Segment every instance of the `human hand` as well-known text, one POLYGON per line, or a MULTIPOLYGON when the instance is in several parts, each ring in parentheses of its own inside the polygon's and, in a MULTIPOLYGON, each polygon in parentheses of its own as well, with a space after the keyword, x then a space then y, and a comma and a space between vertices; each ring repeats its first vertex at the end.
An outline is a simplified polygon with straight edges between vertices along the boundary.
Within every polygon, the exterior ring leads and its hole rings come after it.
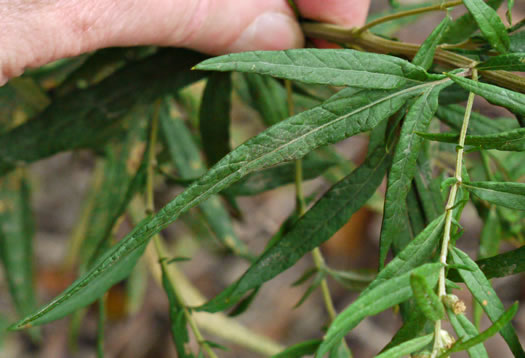
MULTIPOLYGON (((120 46, 151 45, 186 47, 211 54, 218 54, 251 50, 274 50, 301 47, 303 43, 303 35, 286 0, 120 0, 116 1, 104 0, 0 0, 0 16, 3 20, 0 42, 2 49, 0 53, 0 85, 12 77, 18 76, 28 67, 37 67, 58 59, 73 56, 105 47, 120 46)), ((310 19, 352 27, 364 24, 370 0, 295 0, 301 14, 310 19)))

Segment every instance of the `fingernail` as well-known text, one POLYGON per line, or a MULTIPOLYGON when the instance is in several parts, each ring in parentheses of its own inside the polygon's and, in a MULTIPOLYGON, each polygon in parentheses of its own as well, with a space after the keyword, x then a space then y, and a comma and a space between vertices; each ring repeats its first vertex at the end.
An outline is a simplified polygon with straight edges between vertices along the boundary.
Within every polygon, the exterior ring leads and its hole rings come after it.
POLYGON ((302 47, 304 43, 304 37, 296 20, 289 16, 281 13, 269 12, 260 15, 246 28, 240 36, 231 46, 229 50, 232 52, 236 52, 254 50, 278 50, 302 47))

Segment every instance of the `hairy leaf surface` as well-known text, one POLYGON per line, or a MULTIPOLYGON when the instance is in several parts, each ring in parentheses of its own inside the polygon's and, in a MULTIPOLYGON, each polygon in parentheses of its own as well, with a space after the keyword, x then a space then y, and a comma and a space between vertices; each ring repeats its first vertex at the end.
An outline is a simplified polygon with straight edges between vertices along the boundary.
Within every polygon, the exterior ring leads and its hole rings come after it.
POLYGON ((450 78, 464 88, 487 99, 490 103, 508 108, 511 111, 516 114, 524 116, 525 114, 525 94, 516 92, 500 87, 467 79, 465 78, 449 74, 450 78))
POLYGON ((463 186, 472 193, 481 199, 494 204, 518 210, 525 210, 525 183, 499 182, 467 182, 463 183, 463 186))
POLYGON ((200 70, 229 71, 235 71, 261 74, 309 83, 372 89, 393 89, 411 84, 413 85, 434 77, 428 74, 421 68, 401 59, 395 57, 352 50, 308 49, 295 49, 283 51, 259 51, 230 54, 209 59, 194 67, 200 70))
POLYGON ((503 22, 495 10, 488 5, 482 0, 464 0, 463 2, 478 25, 482 33, 492 46, 501 53, 506 53, 509 47, 510 41, 503 22))
MULTIPOLYGON (((525 128, 520 128, 511 131, 501 132, 495 134, 485 135, 467 135, 465 139, 465 144, 479 147, 483 149, 493 149, 505 151, 519 151, 517 152, 525 151, 525 128)), ((458 143, 459 138, 459 134, 455 133, 419 133, 417 134, 426 139, 436 141, 448 143, 458 143)))

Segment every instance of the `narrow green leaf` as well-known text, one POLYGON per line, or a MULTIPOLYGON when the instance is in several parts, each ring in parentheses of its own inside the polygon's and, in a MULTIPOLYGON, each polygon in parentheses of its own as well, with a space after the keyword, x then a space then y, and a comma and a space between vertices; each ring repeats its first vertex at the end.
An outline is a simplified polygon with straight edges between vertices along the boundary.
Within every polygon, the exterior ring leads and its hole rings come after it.
MULTIPOLYGON (((408 237, 412 240, 414 238, 425 228, 425 219, 423 209, 420 201, 417 195, 415 185, 413 180, 411 188, 408 193, 406 199, 406 210, 407 220, 409 223, 409 230, 410 232, 408 237)), ((396 247, 399 241, 394 240, 394 251, 399 253, 400 251, 396 247)), ((404 248, 409 243, 402 243, 400 247, 404 248)))
POLYGON ((447 14, 441 22, 431 33, 423 43, 418 51, 412 61, 413 64, 418 65, 427 70, 430 68, 433 62, 435 51, 437 47, 441 42, 442 37, 447 30, 451 22, 451 17, 447 14))
MULTIPOLYGON (((493 149, 505 151, 519 151, 517 152, 525 151, 525 128, 520 128, 514 130, 487 135, 467 135, 465 139, 465 144, 479 147, 482 149, 493 149)), ((425 139, 447 143, 457 143, 460 134, 454 133, 416 133, 425 139)))
POLYGON ((230 136, 229 132, 230 120, 231 96, 232 87, 231 80, 231 74, 227 73, 213 73, 208 79, 202 98, 200 110, 199 128, 206 157, 209 164, 213 165, 230 152, 230 136))
POLYGON ((204 305, 200 309, 212 312, 223 310, 235 303, 249 290, 262 284, 290 267, 304 255, 331 237, 370 197, 375 191, 381 182, 389 164, 389 157, 384 148, 380 147, 366 160, 364 164, 332 187, 314 206, 303 215, 281 239, 267 249, 261 256, 246 272, 241 278, 217 296, 204 305))
POLYGON ((463 2, 478 25, 483 35, 496 50, 501 53, 507 53, 510 43, 509 37, 508 37, 505 26, 496 11, 488 5, 482 0, 464 0, 463 2))
POLYGON ((429 223, 439 216, 444 210, 444 203, 441 195, 439 183, 439 178, 432 179, 432 168, 430 164, 430 160, 425 155, 421 155, 418 161, 418 170, 414 178, 417 193, 425 215, 426 222, 429 223))
MULTIPOLYGON (((488 280, 473 260, 471 260, 467 254, 456 248, 451 251, 451 257, 454 263, 468 266, 473 271, 458 269, 460 275, 475 299, 482 307, 490 319, 494 324, 504 313, 504 308, 496 293, 488 280)), ((524 357, 525 353, 522 348, 518 338, 514 329, 510 324, 506 324, 501 330, 500 333, 507 343, 509 347, 516 357, 524 357)))
POLYGON ((284 350, 278 354, 272 356, 272 358, 301 358, 308 355, 314 354, 318 347, 322 341, 319 339, 315 339, 296 344, 284 350))
POLYGON ((501 254, 492 257, 479 260, 476 262, 477 264, 488 279, 492 278, 503 277, 520 273, 525 271, 525 246, 520 248, 501 254))
POLYGON ((18 170, 0 179, 0 258, 4 267, 7 284, 17 313, 22 318, 36 309, 36 295, 34 287, 33 250, 34 223, 32 214, 29 185, 27 176, 22 170, 18 170))
POLYGON ((417 305, 412 304, 410 308, 402 326, 396 333, 390 342, 383 348, 382 352, 384 352, 399 345, 403 343, 411 340, 419 336, 425 327, 428 321, 424 314, 422 312, 417 305))
MULTIPOLYGON (((463 342, 469 340, 469 339, 479 335, 477 328, 463 314, 455 315, 453 312, 449 311, 448 316, 449 320, 455 331, 459 339, 463 342)), ((488 354, 483 344, 479 344, 471 347, 467 349, 468 353, 471 358, 489 358, 488 354)))
POLYGON ((237 91, 240 95, 242 99, 252 107, 260 114, 263 121, 267 126, 273 125, 288 117, 288 110, 286 100, 287 96, 285 88, 275 79, 270 77, 251 73, 242 73, 239 79, 235 84, 238 86, 237 91))
POLYGON ((177 49, 165 49, 154 55, 126 66, 95 86, 82 90, 78 90, 58 99, 36 118, 0 136, 0 176, 21 163, 29 163, 45 158, 62 151, 90 147, 98 147, 109 138, 122 130, 120 126, 122 118, 138 103, 149 103, 154 99, 167 93, 171 93, 202 78, 205 73, 188 70, 193 64, 203 59, 202 55, 187 50, 177 49))
POLYGON ((417 169, 416 165, 423 140, 416 135, 422 128, 427 128, 438 106, 438 96, 441 89, 446 85, 429 89, 416 99, 409 109, 402 126, 399 141, 396 146, 392 166, 389 172, 380 239, 380 246, 379 265, 381 270, 384 266, 386 257, 393 241, 397 249, 402 249, 402 245, 398 244, 400 238, 407 235, 408 227, 401 223, 407 223, 401 218, 406 212, 406 205, 405 201, 411 186, 412 181, 417 169))
POLYGON ((437 247, 442 236, 442 231, 444 223, 444 216, 443 214, 434 220, 413 240, 382 270, 381 270, 376 278, 364 292, 366 292, 383 283, 403 274, 429 261, 433 253, 437 247))
POLYGON ((482 332, 478 335, 471 338, 465 341, 459 341, 455 343, 452 347, 442 354, 441 353, 440 358, 448 357, 452 353, 462 351, 474 347, 483 342, 497 333, 504 327, 511 322, 512 318, 514 317, 518 310, 518 303, 516 302, 506 311, 502 314, 500 318, 495 321, 488 329, 482 332))
MULTIPOLYGON (((518 125, 515 119, 509 118, 490 118, 482 115, 476 112, 472 112, 469 123, 468 134, 475 135, 491 135, 497 132, 507 131, 518 128, 518 125)), ((465 107, 458 105, 449 105, 447 106, 439 106, 436 112, 436 116, 443 122, 452 128, 459 132, 462 125, 465 111, 465 107)))
POLYGON ((525 71, 525 53, 521 52, 522 53, 514 53, 496 56, 492 57, 488 60, 484 62, 477 64, 476 68, 480 70, 494 70, 517 71, 525 71))
POLYGON ((481 199, 494 204, 518 210, 525 210, 525 183, 497 182, 465 182, 461 185, 481 199))
POLYGON ((433 334, 429 334, 425 336, 418 337, 400 344, 400 345, 393 347, 388 350, 377 355, 376 358, 400 358, 409 354, 417 351, 423 348, 427 345, 432 342, 433 338, 433 334))
MULTIPOLYGON (((161 105, 159 116, 160 124, 170 157, 180 175, 183 179, 199 177, 206 172, 206 166, 201 157, 200 151, 192 136, 191 132, 179 116, 174 107, 171 98, 165 98, 161 105)), ((243 257, 250 257, 249 251, 245 243, 240 240, 234 231, 232 221, 226 209, 218 196, 214 195, 200 205, 199 207, 210 228, 218 240, 220 242, 234 253, 243 257)))
POLYGON ((525 94, 516 92, 497 86, 470 80, 465 78, 456 76, 451 74, 447 74, 450 78, 464 88, 487 99, 492 104, 505 107, 514 113, 520 115, 525 115, 525 94))
MULTIPOLYGON (((448 30, 442 39, 442 43, 458 43, 468 39, 478 28, 478 26, 474 18, 471 13, 468 12, 452 22, 448 30)), ((486 4, 492 8, 497 9, 502 4, 504 0, 488 0, 486 4)))
POLYGON ((162 284, 168 298, 169 306, 169 314, 171 325, 171 332, 173 341, 179 358, 189 358, 193 357, 188 346, 190 341, 187 326, 187 319, 184 311, 185 309, 184 305, 179 299, 165 270, 165 266, 160 264, 162 272, 162 284))
POLYGON ((81 257, 81 271, 86 269, 86 266, 93 262, 94 258, 100 251, 100 246, 110 239, 113 227, 123 213, 132 197, 140 188, 133 185, 136 176, 140 175, 139 171, 144 158, 143 156, 146 146, 147 131, 145 119, 148 113, 145 107, 135 108, 131 113, 127 132, 122 140, 113 141, 106 146, 101 173, 101 177, 95 188, 96 192, 92 206, 91 214, 88 220, 79 253, 81 257))
POLYGON ((484 221, 483 229, 481 233, 479 253, 479 258, 484 258, 493 256, 498 254, 501 240, 502 236, 502 231, 501 224, 496 208, 493 206, 491 206, 484 221))
POLYGON ((409 84, 413 85, 432 78, 423 69, 397 57, 363 52, 352 50, 310 49, 294 49, 283 51, 259 51, 230 54, 209 59, 198 64, 194 69, 220 71, 235 71, 261 74, 309 83, 372 89, 391 89, 400 88, 409 84))
POLYGON ((332 346, 338 342, 353 328, 361 321, 368 316, 374 315, 409 299, 412 295, 412 291, 410 285, 410 276, 412 273, 425 277, 429 286, 434 286, 437 281, 440 264, 426 264, 404 274, 383 283, 361 294, 358 299, 337 316, 330 326, 320 347, 317 352, 316 357, 321 358, 332 346))
POLYGON ((344 89, 322 105, 301 113, 277 124, 241 145, 231 152, 202 177, 169 203, 155 215, 144 220, 130 233, 95 263, 91 269, 51 302, 33 315, 29 316, 12 326, 13 330, 54 320, 90 303, 99 297, 115 283, 126 277, 142 253, 150 238, 176 220, 181 214, 219 192, 251 172, 272 166, 287 161, 298 159, 315 149, 326 144, 332 144, 346 138, 371 129, 401 108, 408 99, 419 94, 427 89, 444 83, 447 79, 394 91, 344 89))
POLYGON ((424 277, 419 276, 413 273, 410 278, 410 283, 413 293, 415 301, 419 307, 428 319, 432 321, 436 321, 441 319, 444 317, 445 313, 443 305, 438 297, 431 287, 428 286, 424 277))

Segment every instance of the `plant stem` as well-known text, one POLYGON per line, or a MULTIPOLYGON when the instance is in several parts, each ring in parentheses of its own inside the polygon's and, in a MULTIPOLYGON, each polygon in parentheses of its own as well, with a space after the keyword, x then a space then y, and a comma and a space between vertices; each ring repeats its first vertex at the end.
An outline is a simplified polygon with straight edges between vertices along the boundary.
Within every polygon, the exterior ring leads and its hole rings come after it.
MULTIPOLYGON (((302 160, 300 159, 295 161, 295 179, 296 199, 297 213, 300 218, 306 211, 306 206, 304 198, 303 179, 302 160)), ((320 285, 322 293, 324 304, 331 321, 333 321, 337 315, 327 283, 326 279, 322 279, 320 285)), ((316 267, 319 272, 324 271, 325 263, 320 249, 317 247, 312 250, 312 256, 316 267)), ((292 88, 290 80, 286 80, 285 84, 287 91, 287 97, 289 117, 294 114, 294 105, 292 95, 292 88)))
POLYGON ((453 1, 425 7, 403 11, 381 17, 375 20, 370 22, 362 27, 356 30, 356 34, 359 34, 379 24, 394 20, 405 17, 412 16, 428 12, 437 11, 442 11, 462 4, 463 0, 456 0, 458 1, 453 1))
MULTIPOLYGON (((302 23, 302 29, 306 36, 316 38, 322 39, 343 44, 372 52, 403 55, 413 59, 420 47, 419 45, 410 43, 395 41, 383 38, 368 31, 365 31, 356 36, 356 29, 350 29, 335 25, 320 23, 302 23)), ((482 76, 490 82, 509 89, 520 92, 525 93, 525 78, 505 71, 478 71, 482 76)), ((436 50, 434 60, 438 63, 450 68, 473 68, 476 62, 466 57, 438 47, 436 50)))
MULTIPOLYGON (((445 210, 446 210, 445 219, 443 239, 440 255, 440 263, 443 265, 440 270, 438 284, 438 295, 441 301, 446 294, 446 286, 445 267, 447 263, 447 259, 451 234, 453 210, 456 202, 456 198, 458 190, 462 182, 463 158, 465 140, 475 95, 473 92, 470 92, 467 103, 463 122, 458 143, 457 150, 455 175, 456 181, 451 188, 445 210)), ((435 358, 439 354, 442 347, 441 336, 441 320, 435 322, 434 341, 434 345, 431 358, 435 358)), ((473 80, 478 80, 477 70, 474 69, 472 75, 473 80)))
MULTIPOLYGON (((154 190, 153 186, 155 169, 156 165, 155 161, 155 152, 158 130, 158 120, 160 107, 161 103, 158 100, 155 106, 155 112, 152 119, 149 143, 148 162, 146 184, 146 210, 149 214, 154 212, 154 190)), ((183 309, 185 317, 199 345, 207 354, 211 358, 218 358, 209 345, 203 337, 192 315, 185 304, 178 290, 177 284, 171 276, 167 276, 170 283, 173 288, 174 294, 179 302, 183 303, 183 309)), ((153 237, 154 246, 156 250, 158 261, 161 266, 163 271, 167 273, 167 265, 166 260, 167 256, 163 249, 163 244, 162 246, 160 235, 156 233, 153 237)))

